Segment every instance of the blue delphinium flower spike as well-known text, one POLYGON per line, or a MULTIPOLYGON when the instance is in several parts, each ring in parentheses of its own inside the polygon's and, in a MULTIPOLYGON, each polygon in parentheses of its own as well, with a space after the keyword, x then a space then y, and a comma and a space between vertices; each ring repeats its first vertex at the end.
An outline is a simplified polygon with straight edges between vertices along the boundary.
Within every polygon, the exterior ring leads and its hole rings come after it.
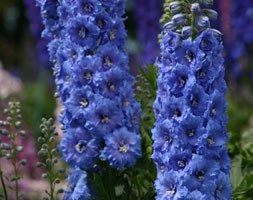
POLYGON ((126 32, 122 16, 125 9, 125 1, 83 0, 37 0, 37 3, 40 7, 45 29, 42 35, 50 39, 51 41, 48 46, 51 61, 54 63, 54 71, 58 94, 64 107, 64 111, 61 118, 64 130, 64 136, 59 146, 64 159, 72 168, 79 167, 82 169, 91 169, 99 156, 101 148, 104 148, 101 158, 108 160, 111 166, 122 170, 128 166, 132 166, 141 155, 141 150, 139 130, 140 112, 140 105, 136 101, 133 94, 133 89, 134 79, 129 73, 128 60, 128 56, 125 50, 126 32), (114 148, 117 140, 120 146, 122 140, 129 148, 125 154, 124 160, 110 148, 114 148), (114 141, 113 145, 110 141, 114 141), (101 145, 105 143, 105 147, 101 145))
MULTIPOLYGON (((226 143, 228 140, 228 135, 226 132, 227 117, 226 112, 227 105, 225 100, 226 86, 224 79, 224 68, 223 64, 224 60, 222 54, 223 47, 219 31, 209 28, 209 22, 209 18, 214 17, 214 12, 208 11, 207 15, 202 15, 201 10, 199 5, 189 3, 191 12, 195 12, 196 19, 194 25, 195 33, 188 34, 184 34, 189 21, 188 16, 183 13, 174 10, 172 22, 176 28, 165 25, 162 34, 161 50, 162 52, 161 58, 157 61, 158 71, 158 77, 157 81, 158 85, 157 95, 154 105, 154 109, 156 120, 154 129, 152 130, 154 143, 153 146, 154 151, 152 157, 157 167, 158 173, 155 185, 157 194, 156 200, 166 200, 187 199, 192 200, 196 199, 213 200, 231 200, 230 169, 230 160, 227 153, 226 143), (208 24, 202 24, 205 20, 208 24), (207 20, 203 19, 207 16, 207 20)), ((172 7, 179 6, 178 4, 171 4, 172 7)), ((184 6, 188 6, 186 2, 184 6)))
POLYGON ((162 1, 160 0, 155 1, 153 0, 134 0, 134 6, 136 26, 137 34, 139 42, 140 42, 141 50, 140 60, 141 64, 149 64, 154 62, 159 53, 158 35, 161 30, 161 28, 159 24, 159 20, 162 14, 162 1))

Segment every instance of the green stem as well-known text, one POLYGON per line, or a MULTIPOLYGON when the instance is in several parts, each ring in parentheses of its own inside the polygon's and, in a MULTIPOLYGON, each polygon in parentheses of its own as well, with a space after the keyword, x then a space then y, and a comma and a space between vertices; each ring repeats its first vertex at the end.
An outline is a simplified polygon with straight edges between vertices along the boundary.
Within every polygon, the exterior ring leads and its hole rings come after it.
MULTIPOLYGON (((54 196, 54 192, 55 188, 54 179, 55 181, 53 166, 53 156, 50 150, 52 148, 49 148, 48 151, 48 156, 51 162, 50 161, 48 168, 49 166, 49 172, 50 188, 50 200, 54 200, 55 199, 54 196)), ((49 141, 50 135, 49 133, 49 137, 47 142, 48 146, 49 147, 50 147, 50 143, 49 141)))
POLYGON ((19 181, 18 173, 17 162, 16 164, 17 149, 16 151, 17 146, 15 142, 16 138, 15 131, 15 122, 14 120, 15 114, 12 114, 11 132, 10 134, 11 136, 11 142, 13 147, 12 148, 13 151, 12 156, 12 164, 14 169, 15 183, 15 192, 16 200, 19 200, 19 190, 18 179, 19 181))
POLYGON ((3 174, 2 170, 0 168, 0 176, 2 187, 3 187, 4 197, 5 200, 8 200, 8 198, 6 186, 4 181, 3 174))

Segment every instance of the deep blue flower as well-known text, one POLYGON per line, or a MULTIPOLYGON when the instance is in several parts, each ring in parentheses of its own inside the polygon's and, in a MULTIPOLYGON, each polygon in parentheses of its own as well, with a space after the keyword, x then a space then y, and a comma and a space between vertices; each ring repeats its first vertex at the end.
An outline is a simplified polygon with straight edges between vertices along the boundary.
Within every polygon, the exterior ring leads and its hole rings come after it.
POLYGON ((96 13, 95 18, 95 20, 94 20, 96 24, 100 29, 101 32, 109 32, 109 28, 111 27, 113 23, 111 18, 107 12, 98 12, 100 13, 96 13))
POLYGON ((182 199, 182 197, 186 197, 187 191, 188 193, 187 188, 178 187, 179 180, 178 178, 178 174, 177 172, 169 171, 167 172, 165 172, 157 181, 156 179, 155 185, 157 189, 157 194, 156 199, 159 200, 171 200, 182 199))
POLYGON ((97 53, 101 58, 102 62, 102 66, 100 68, 101 71, 106 71, 113 68, 117 67, 118 68, 125 68, 126 66, 127 60, 127 56, 115 46, 111 44, 105 44, 107 45, 100 46, 97 53))
POLYGON ((208 109, 210 118, 214 120, 216 120, 216 119, 220 121, 221 124, 223 120, 224 122, 225 116, 226 106, 227 106, 226 102, 224 98, 224 94, 219 92, 220 91, 215 90, 211 96, 211 104, 209 104, 209 108, 208 109))
POLYGON ((79 127, 80 128, 69 129, 65 130, 65 133, 63 138, 60 143, 59 147, 62 154, 64 160, 72 167, 78 166, 79 167, 85 169, 87 169, 93 166, 94 162, 98 157, 99 154, 100 144, 101 139, 95 138, 93 137, 92 133, 91 133, 83 128, 79 127))
POLYGON ((63 199, 64 200, 86 200, 90 197, 90 193, 89 189, 87 185, 87 176, 86 172, 77 168, 78 169, 74 169, 69 175, 67 179, 68 186, 65 190, 64 192, 65 192, 63 199))
POLYGON ((122 170, 126 167, 132 166, 136 163, 136 159, 140 157, 141 155, 141 140, 140 136, 133 132, 129 132, 126 128, 123 127, 114 131, 114 132, 105 136, 105 145, 106 145, 101 154, 101 158, 105 160, 108 160, 111 166, 114 167, 118 168, 122 170))
POLYGON ((95 0, 78 0, 77 3, 78 3, 77 6, 80 13, 84 15, 91 15, 95 13, 98 9, 98 6, 100 6, 99 3, 99 1, 95 0))
POLYGON ((154 141, 153 148, 158 151, 161 152, 167 152, 171 151, 175 147, 178 142, 178 138, 179 139, 176 134, 178 130, 177 129, 171 122, 171 121, 166 119, 152 130, 152 137, 154 141))
POLYGON ((76 84, 81 87, 84 85, 88 85, 92 87, 92 88, 96 87, 94 85, 94 77, 97 72, 99 68, 102 64, 101 58, 97 56, 89 56, 82 58, 77 64, 73 66, 73 80, 75 83, 76 84))
POLYGON ((117 19, 113 21, 111 26, 107 33, 105 35, 102 41, 102 44, 109 42, 110 43, 117 46, 124 46, 125 44, 125 39, 127 34, 125 28, 123 21, 121 19, 117 19))
POLYGON ((99 100, 96 107, 93 112, 94 113, 89 113, 86 118, 87 118, 85 125, 89 130, 94 130, 94 129, 98 131, 104 136, 107 134, 111 134, 114 130, 120 126, 122 126, 124 117, 122 113, 119 109, 114 109, 117 108, 117 103, 111 100, 104 98, 99 100))
POLYGON ((212 61, 211 63, 210 58, 206 58, 206 60, 205 60, 196 66, 194 70, 196 79, 198 84, 199 84, 205 88, 211 84, 215 79, 217 75, 217 69, 213 68, 212 61))
POLYGON ((126 80, 124 81, 131 80, 131 77, 126 75, 123 70, 122 70, 118 68, 112 69, 108 70, 107 72, 96 74, 96 76, 94 78, 94 82, 96 86, 100 89, 100 93, 104 96, 111 99, 115 98, 115 96, 119 96, 120 94, 120 87, 121 89, 124 85, 123 78, 126 80))
POLYGON ((73 88, 70 92, 70 96, 67 100, 66 102, 66 106, 68 107, 69 112, 71 112, 73 116, 78 113, 82 113, 85 115, 89 112, 93 112, 95 108, 96 104, 95 102, 96 98, 103 98, 101 97, 97 97, 98 95, 99 94, 94 94, 91 87, 87 86, 84 86, 80 88, 73 88))
POLYGON ((165 56, 167 52, 172 52, 179 46, 181 41, 180 40, 180 35, 178 34, 172 33, 174 32, 168 31, 167 33, 167 30, 164 34, 163 39, 162 37, 161 49, 165 54, 165 56))
POLYGON ((176 49, 174 54, 172 55, 175 56, 176 63, 181 63, 182 65, 191 66, 189 65, 194 65, 196 63, 196 59, 198 55, 198 49, 194 46, 196 45, 192 45, 192 41, 189 39, 182 41, 180 48, 178 48, 176 49))
POLYGON ((225 173, 220 173, 216 183, 217 186, 216 187, 214 195, 215 199, 216 200, 227 200, 227 197, 230 195, 231 191, 231 186, 229 174, 225 173))
POLYGON ((220 168, 218 164, 215 160, 209 160, 205 158, 202 156, 197 155, 193 155, 192 159, 188 164, 185 169, 186 173, 185 174, 185 178, 183 182, 184 185, 191 191, 195 190, 196 189, 201 190, 199 191, 204 192, 207 194, 210 192, 214 191, 215 184, 214 181, 219 176, 220 172, 220 168), (205 191, 208 189, 210 191, 205 191))
POLYGON ((191 87, 188 87, 186 93, 186 105, 190 107, 191 113, 197 116, 203 116, 207 110, 208 105, 210 97, 205 93, 203 88, 197 84, 195 84, 191 87))
POLYGON ((193 114, 189 114, 182 122, 181 127, 182 128, 178 129, 177 135, 180 135, 177 137, 180 137, 180 141, 179 142, 183 145, 188 145, 186 144, 195 145, 199 145, 200 139, 206 132, 205 128, 203 126, 203 120, 201 117, 192 115, 193 114))
POLYGON ((182 96, 183 90, 185 89, 188 79, 189 72, 189 68, 187 66, 178 64, 175 68, 174 67, 168 75, 168 79, 166 76, 167 82, 167 84, 171 85, 173 87, 167 88, 172 91, 170 92, 177 97, 182 96))
POLYGON ((93 46, 96 44, 96 37, 98 36, 99 32, 99 28, 91 22, 89 18, 85 16, 79 16, 75 18, 72 18, 68 25, 67 30, 68 30, 68 34, 71 35, 70 39, 74 42, 84 47, 89 49, 94 47, 93 46))

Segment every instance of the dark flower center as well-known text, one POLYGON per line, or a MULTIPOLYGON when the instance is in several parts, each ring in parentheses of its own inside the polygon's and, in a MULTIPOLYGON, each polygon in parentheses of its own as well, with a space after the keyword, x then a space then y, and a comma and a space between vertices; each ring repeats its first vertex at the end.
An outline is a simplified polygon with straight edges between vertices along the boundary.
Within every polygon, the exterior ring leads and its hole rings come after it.
POLYGON ((92 72, 88 71, 84 74, 84 78, 87 80, 91 80, 93 75, 92 72))
POLYGON ((201 171, 197 172, 197 177, 199 181, 203 181, 205 177, 205 175, 204 171, 201 171))
POLYGON ((80 101, 80 104, 81 106, 86 108, 89 104, 89 101, 86 99, 82 99, 84 100, 80 101))
POLYGON ((192 62, 194 58, 195 57, 193 52, 189 50, 187 50, 186 53, 185 58, 186 58, 188 62, 192 62))
POLYGON ((172 138, 168 135, 166 135, 165 134, 164 139, 167 143, 171 143, 172 142, 172 138))
POLYGON ((184 168, 186 165, 186 161, 184 160, 179 160, 178 162, 177 160, 177 164, 180 168, 184 168))
POLYGON ((109 123, 110 119, 108 116, 104 115, 101 116, 101 121, 104 125, 105 124, 109 123))
POLYGON ((175 119, 176 118, 181 116, 181 111, 178 109, 176 109, 172 117, 173 118, 175 119))
POLYGON ((198 98, 197 97, 193 97, 191 101, 191 105, 194 107, 196 107, 198 104, 198 98))
POLYGON ((106 23, 105 20, 101 19, 97 19, 97 24, 100 29, 104 28, 106 23))
POLYGON ((185 86, 186 82, 186 77, 180 77, 179 80, 179 88, 183 88, 185 86))
POLYGON ((111 40, 117 39, 116 38, 116 30, 114 29, 112 29, 109 34, 110 41, 111 40))
POLYGON ((128 149, 128 147, 122 140, 119 145, 119 151, 123 153, 127 153, 128 149))
POLYGON ((78 33, 79 37, 84 39, 85 38, 87 33, 87 29, 84 27, 82 27, 79 31, 78 33))
POLYGON ((109 68, 110 68, 114 65, 113 64, 109 56, 105 56, 104 59, 104 65, 108 67, 109 68))
POLYGON ((204 38, 203 38, 200 45, 200 49, 204 51, 210 51, 211 49, 211 43, 208 39, 204 38))
POLYGON ((109 82, 108 84, 107 82, 107 86, 110 91, 114 91, 115 89, 115 85, 113 83, 109 82))
POLYGON ((75 146, 76 151, 80 152, 78 153, 83 153, 86 149, 86 142, 82 140, 78 142, 75 146))
POLYGON ((204 69, 200 69, 197 73, 198 78, 200 79, 204 79, 206 75, 206 73, 204 69))
POLYGON ((126 107, 130 105, 130 102, 128 101, 124 101, 123 105, 126 107))
POLYGON ((174 196, 176 193, 176 186, 174 186, 172 187, 166 191, 166 194, 169 196, 174 196))
POLYGON ((214 140, 210 135, 207 139, 207 141, 209 145, 213 145, 214 144, 214 140))
POLYGON ((193 137, 195 134, 195 130, 193 129, 189 129, 187 130, 187 134, 189 137, 193 137))
POLYGON ((87 3, 85 3, 84 6, 84 11, 87 13, 91 13, 93 10, 93 6, 91 4, 87 3))
POLYGON ((214 108, 212 108, 210 114, 211 116, 215 116, 216 114, 216 109, 214 108))

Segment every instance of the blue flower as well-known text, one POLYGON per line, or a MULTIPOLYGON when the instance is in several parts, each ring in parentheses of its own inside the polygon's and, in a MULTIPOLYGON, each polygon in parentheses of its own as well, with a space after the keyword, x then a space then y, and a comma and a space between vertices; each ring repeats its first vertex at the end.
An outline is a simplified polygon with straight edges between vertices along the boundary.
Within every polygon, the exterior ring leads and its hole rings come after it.
POLYGON ((88 113, 87 118, 85 125, 89 130, 97 130, 103 136, 110 134, 116 129, 121 126, 122 126, 124 117, 122 112, 119 111, 121 110, 115 109, 117 106, 116 102, 115 102, 111 100, 103 98, 98 101, 99 102, 93 112, 94 113, 88 113))
POLYGON ((230 197, 231 191, 231 187, 230 178, 228 174, 226 173, 221 172, 219 175, 218 180, 217 178, 216 186, 217 184, 215 191, 214 196, 216 200, 229 200, 232 198, 230 197))
POLYGON ((182 128, 178 129, 178 134, 180 138, 180 140, 179 142, 183 144, 181 145, 188 145, 186 144, 195 145, 199 145, 201 136, 203 136, 206 132, 205 128, 203 126, 204 121, 200 118, 202 117, 195 116, 191 114, 189 114, 182 122, 181 127, 182 128))
POLYGON ((79 0, 76 2, 78 2, 77 6, 80 13, 84 15, 91 15, 96 12, 97 12, 99 4, 100 3, 96 0, 79 0))
POLYGON ((211 102, 212 102, 209 106, 208 110, 209 112, 209 117, 214 120, 216 120, 216 119, 220 121, 219 119, 221 119, 221 121, 220 123, 226 119, 225 117, 225 113, 227 105, 225 100, 224 98, 224 94, 219 92, 220 91, 215 90, 213 94, 211 96, 211 102))
POLYGON ((164 34, 162 38, 161 49, 165 54, 166 56, 167 52, 169 53, 172 52, 179 46, 181 41, 180 40, 180 35, 178 34, 176 34, 170 31, 166 31, 165 33, 164 31, 164 34))
POLYGON ((165 76, 167 83, 168 84, 172 87, 168 88, 172 93, 174 95, 177 97, 182 96, 182 94, 184 90, 188 80, 189 70, 189 69, 187 66, 178 64, 175 68, 174 67, 171 71, 167 76, 168 76, 168 78, 165 76))
POLYGON ((107 42, 117 46, 124 46, 125 44, 125 39, 127 34, 125 28, 124 24, 122 20, 123 19, 116 19, 112 24, 110 28, 106 34, 105 33, 104 39, 102 43, 107 43, 107 42))
POLYGON ((107 12, 98 12, 100 13, 96 13, 95 17, 94 15, 95 19, 94 20, 96 24, 100 29, 101 32, 105 32, 103 33, 109 32, 109 28, 111 27, 113 23, 112 24, 112 20, 107 12))
POLYGON ((208 106, 208 102, 210 98, 206 93, 205 93, 203 88, 197 84, 195 84, 192 86, 187 88, 186 95, 186 104, 190 107, 191 113, 197 116, 202 116, 204 115, 206 111, 208 106))
POLYGON ((82 58, 77 64, 73 66, 73 81, 80 87, 82 87, 84 85, 88 85, 94 89, 95 88, 94 81, 94 77, 97 72, 99 68, 102 64, 101 58, 97 56, 89 56, 82 58))
POLYGON ((112 134, 107 134, 105 138, 105 145, 106 145, 101 154, 101 158, 105 160, 108 160, 111 166, 114 167, 118 168, 122 170, 126 167, 132 166, 136 163, 136 159, 140 157, 141 155, 141 137, 133 132, 129 132, 126 128, 123 127, 114 131, 112 134))
POLYGON ((72 18, 67 27, 68 34, 71 35, 70 39, 74 42, 89 49, 95 48, 93 47, 96 43, 96 39, 99 33, 99 28, 91 22, 89 18, 84 16, 79 16, 75 18, 72 18))
POLYGON ((127 56, 117 48, 117 46, 109 44, 99 46, 97 54, 101 57, 102 63, 102 65, 100 69, 102 71, 106 71, 113 68, 125 68, 127 63, 127 56))
POLYGON ((98 74, 95 74, 98 76, 95 76, 94 81, 95 85, 98 87, 99 87, 101 94, 106 97, 112 99, 116 97, 114 96, 118 96, 122 94, 118 93, 120 92, 120 88, 122 88, 127 80, 131 80, 131 77, 126 75, 125 74, 123 70, 116 68, 115 69, 111 69, 106 72, 98 74), (124 77, 124 79, 126 80, 122 81, 124 77))
POLYGON ((185 171, 188 173, 185 173, 184 185, 191 191, 197 189, 208 194, 208 193, 213 191, 215 186, 214 179, 218 179, 216 178, 218 177, 220 172, 220 168, 218 164, 215 160, 209 160, 202 156, 197 155, 193 155, 192 160, 187 164, 185 171), (210 191, 205 191, 208 189, 210 191))
POLYGON ((92 135, 92 134, 83 128, 79 127, 80 128, 69 129, 65 130, 65 133, 63 138, 60 143, 59 147, 62 154, 64 160, 72 167, 78 166, 79 167, 85 169, 87 169, 93 166, 94 162, 98 157, 99 154, 100 144, 101 139, 95 138, 92 135))
POLYGON ((188 193, 187 188, 178 187, 179 180, 178 177, 178 173, 176 172, 171 171, 167 171, 157 180, 155 182, 155 186, 157 190, 157 194, 156 199, 159 200, 171 200, 182 199, 182 197, 186 197, 187 191, 188 193))
POLYGON ((63 200, 87 200, 90 196, 90 192, 88 187, 87 186, 87 176, 86 172, 77 168, 70 173, 67 179, 68 186, 65 190, 65 194, 64 195, 63 200))
POLYGON ((66 106, 68 107, 69 112, 71 112, 73 116, 76 114, 81 113, 85 114, 84 115, 89 112, 93 112, 95 108, 96 104, 95 103, 95 99, 100 97, 96 97, 97 95, 93 93, 92 88, 88 86, 84 86, 81 88, 73 88, 70 92, 70 96, 67 100, 66 102, 66 106))
POLYGON ((171 120, 166 119, 161 123, 156 126, 152 131, 152 137, 154 141, 153 148, 158 151, 161 152, 167 152, 171 151, 175 147, 178 142, 178 138, 179 139, 175 133, 177 132, 177 128, 169 121, 171 120))

